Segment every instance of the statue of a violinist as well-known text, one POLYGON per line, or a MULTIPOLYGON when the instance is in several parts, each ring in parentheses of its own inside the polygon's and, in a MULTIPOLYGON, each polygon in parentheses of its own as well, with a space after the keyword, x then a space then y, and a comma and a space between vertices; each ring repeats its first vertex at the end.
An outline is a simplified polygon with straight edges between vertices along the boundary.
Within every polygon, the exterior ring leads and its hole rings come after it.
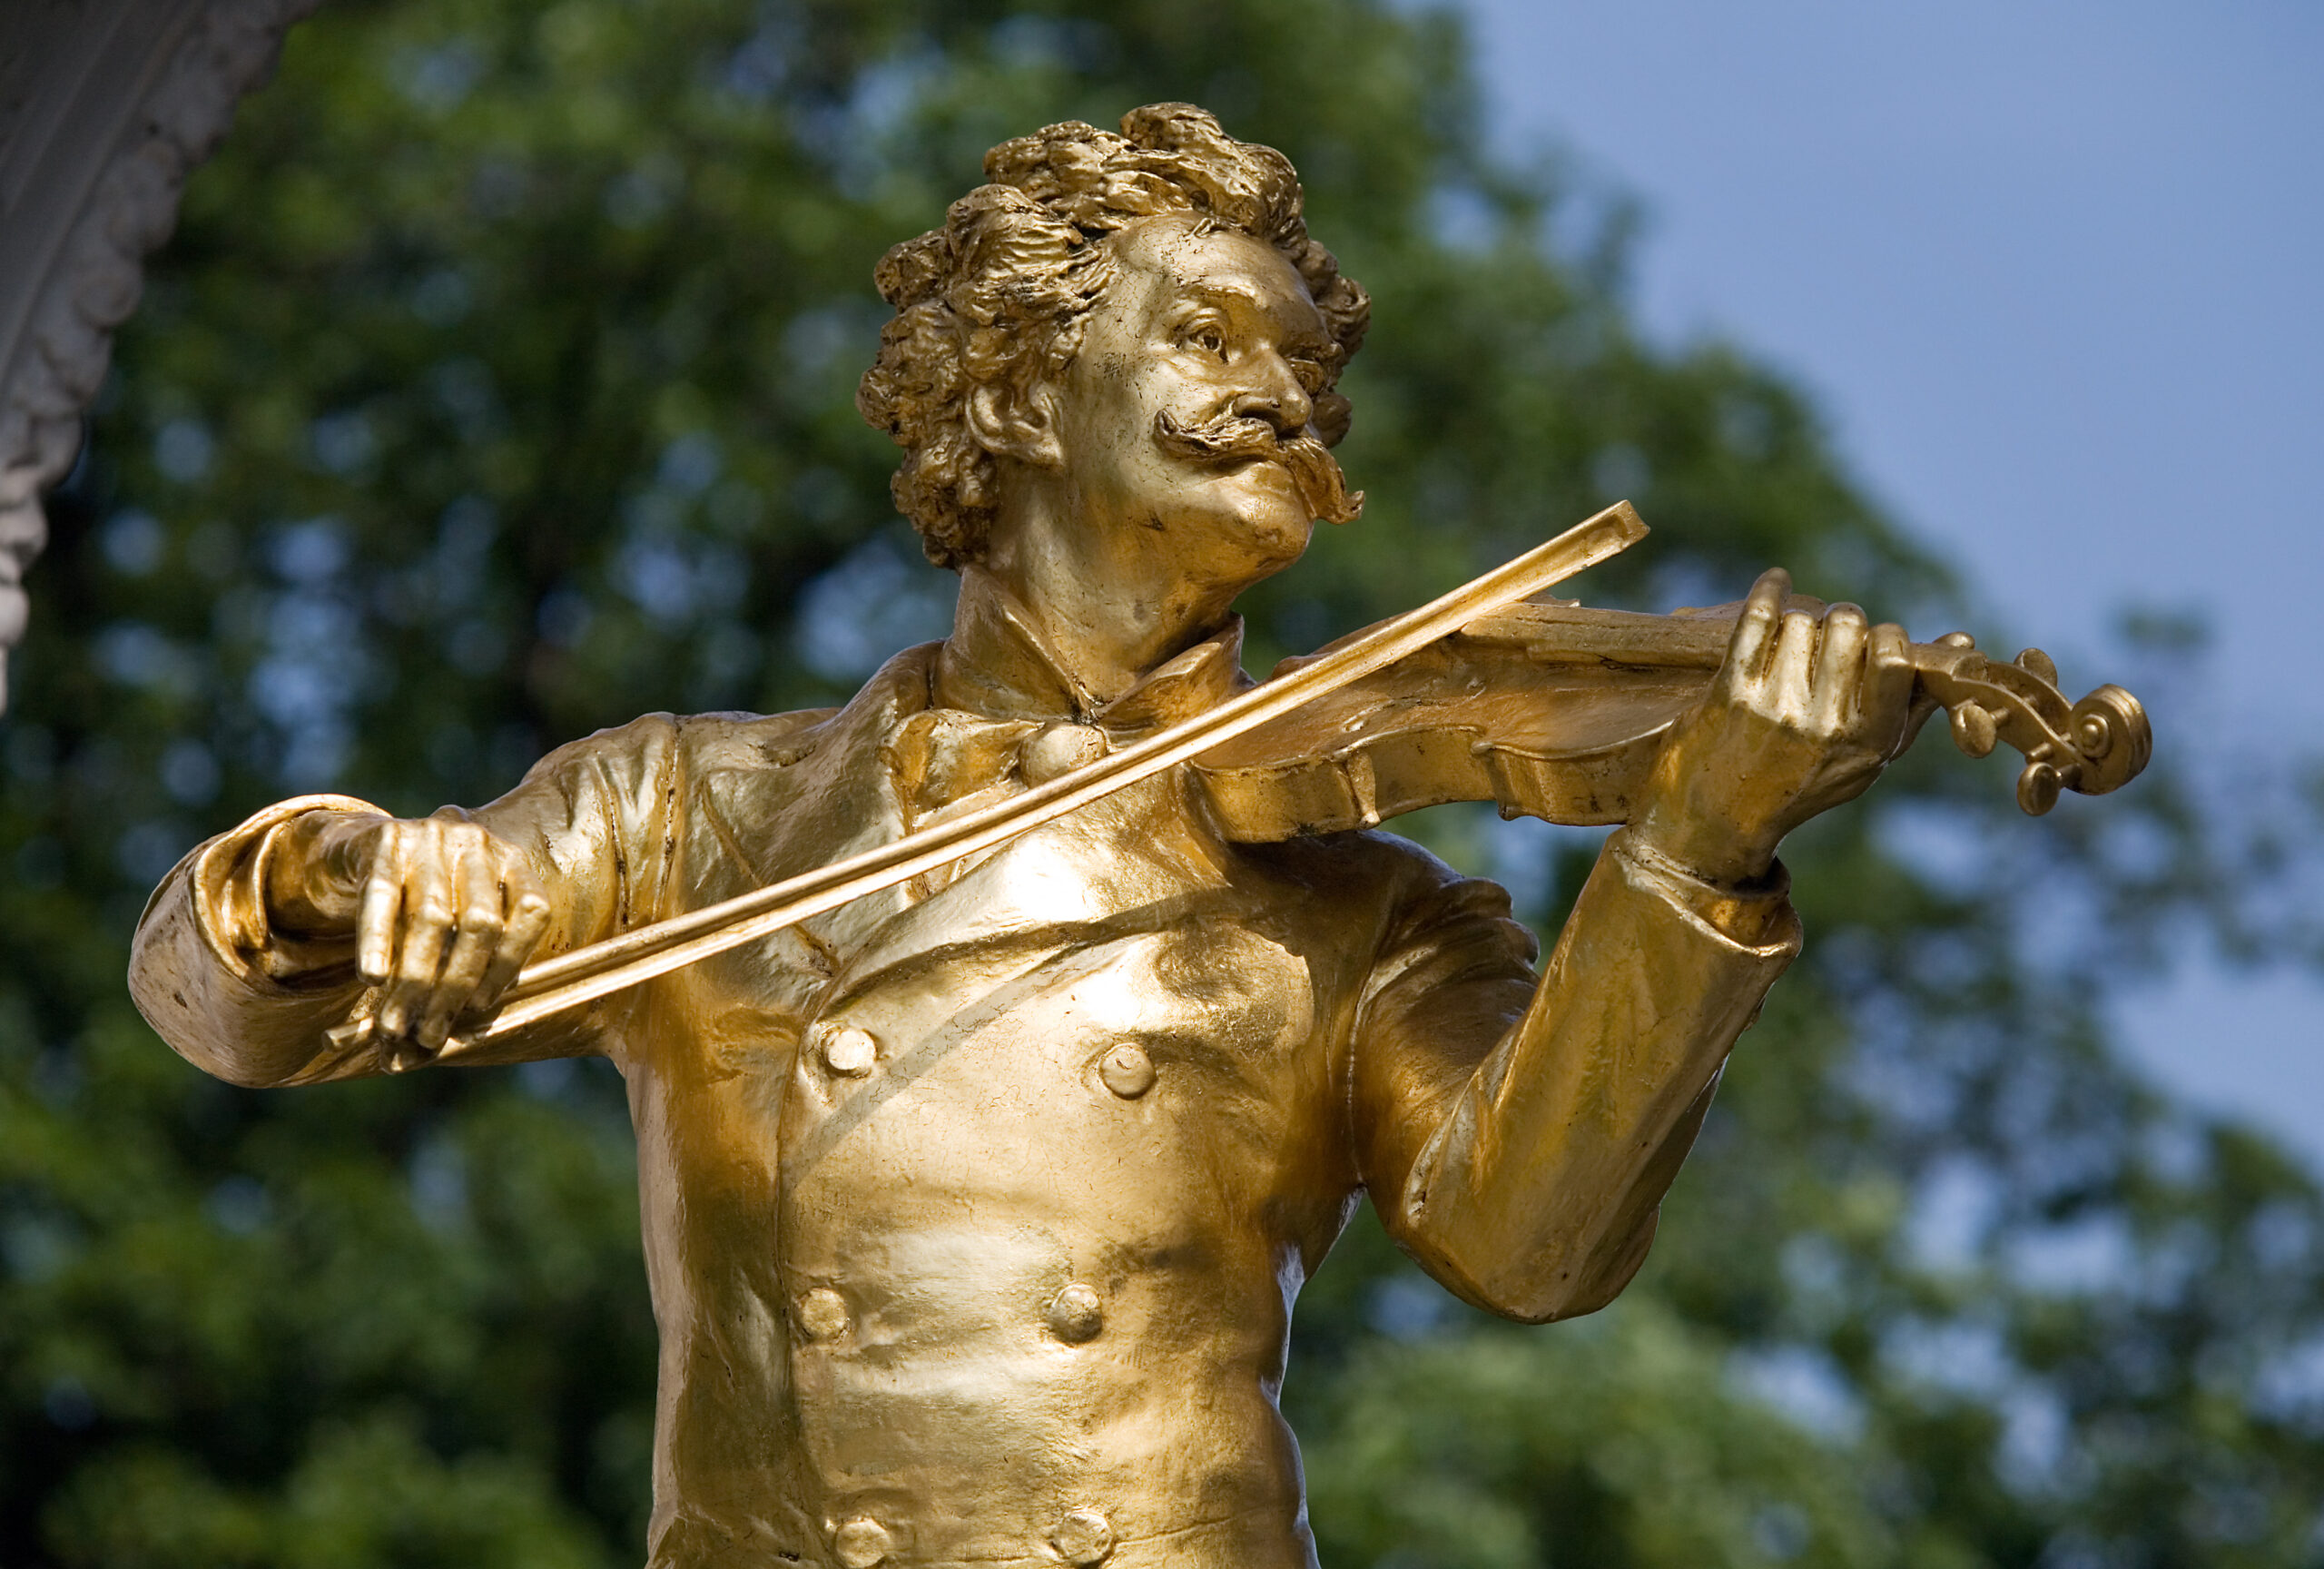
POLYGON ((905 449, 894 495, 962 587, 951 637, 896 655, 843 708, 769 717, 652 715, 561 748, 497 803, 402 822, 342 796, 290 800, 201 847, 170 876, 141 927, 132 986, 149 1020, 192 1061, 241 1085, 298 1085, 419 1066, 602 1053, 626 1075, 640 1150, 645 1245, 662 1343, 651 1557, 655 1569, 1059 1564, 1251 1569, 1314 1564, 1295 1446, 1275 1406, 1293 1298, 1366 1192, 1394 1238, 1452 1292, 1504 1317, 1540 1323, 1602 1307, 1637 1271, 1730 1049, 1801 942, 1776 850, 1788 830, 1865 791, 1938 700, 1966 746, 2032 745, 2033 794, 2110 787, 2144 755, 2129 696, 2064 712, 2037 676, 1949 642, 1918 646, 1849 606, 1790 610, 1779 572, 1724 618, 1618 617, 1521 599, 1638 531, 1623 508, 1471 592, 1255 689, 1239 666, 1238 593, 1299 558, 1315 522, 1356 513, 1328 449, 1350 418, 1334 382, 1366 331, 1367 297, 1305 233, 1294 170, 1187 105, 1136 110, 1117 135, 1069 123, 1001 145, 942 228, 895 248, 877 273, 896 314, 858 402, 905 449), (1493 694, 1551 727, 1608 710, 1592 681, 1639 680, 1664 704, 1624 737, 1540 735, 1497 762, 1334 708, 1330 733, 1384 736, 1379 756, 1258 767, 1250 750, 1309 712, 1303 680, 1475 692, 1472 665, 1571 646, 1566 696, 1493 694), (1617 823, 1543 973, 1502 891, 1357 825, 1483 770, 1508 809, 1617 823))

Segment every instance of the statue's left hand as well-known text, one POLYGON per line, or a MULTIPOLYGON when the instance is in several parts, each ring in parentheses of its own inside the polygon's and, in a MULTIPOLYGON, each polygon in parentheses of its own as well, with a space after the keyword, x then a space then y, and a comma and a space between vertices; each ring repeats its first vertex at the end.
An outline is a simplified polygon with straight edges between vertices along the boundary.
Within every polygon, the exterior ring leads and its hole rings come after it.
POLYGON ((1803 822, 1861 794, 1911 737, 1926 707, 1915 706, 1915 675, 1904 630, 1894 624, 1872 624, 1854 604, 1833 604, 1819 615, 1783 608, 1790 592, 1789 574, 1776 568, 1761 575, 1745 603, 1721 668, 1702 702, 1681 719, 1666 744, 1630 826, 1633 842, 1713 882, 1746 884, 1767 874, 1782 837, 1803 822))

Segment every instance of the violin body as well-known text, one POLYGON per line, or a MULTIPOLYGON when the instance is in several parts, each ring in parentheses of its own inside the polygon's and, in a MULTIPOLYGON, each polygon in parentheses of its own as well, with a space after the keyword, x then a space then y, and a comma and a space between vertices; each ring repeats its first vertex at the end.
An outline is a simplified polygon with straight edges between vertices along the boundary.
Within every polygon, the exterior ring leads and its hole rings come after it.
MULTIPOLYGON (((1505 817, 1526 814, 1578 826, 1624 823, 1669 730, 1703 696, 1724 657, 1740 605, 1659 616, 1591 608, 1561 599, 1534 598, 1487 614, 1416 653, 1202 755, 1192 764, 1227 835, 1248 844, 1369 826, 1405 812, 1453 801, 1495 801, 1505 817)), ((2017 796, 2029 814, 2047 812, 2062 789, 2102 794, 2136 776, 2152 755, 2151 725, 2134 696, 2110 685, 2073 705, 2056 688, 2054 666, 2037 649, 2005 663, 1964 645, 1912 645, 1921 692, 1949 712, 1955 743, 1976 757, 2004 742, 2026 756, 2017 796)), ((1820 602, 1795 596, 1789 607, 1821 613, 1820 602)), ((1279 676, 1332 649, 1279 666, 1279 676)))

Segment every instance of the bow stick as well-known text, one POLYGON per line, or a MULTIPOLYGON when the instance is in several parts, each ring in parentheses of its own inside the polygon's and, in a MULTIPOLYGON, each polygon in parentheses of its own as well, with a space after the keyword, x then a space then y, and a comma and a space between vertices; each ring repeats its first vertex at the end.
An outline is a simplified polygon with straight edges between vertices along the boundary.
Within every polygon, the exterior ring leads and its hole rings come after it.
MULTIPOLYGON (((1619 502, 1558 537, 1341 648, 1238 695, 1207 712, 1019 795, 813 871, 685 914, 649 924, 527 966, 491 1020, 448 1041, 434 1056, 445 1060, 573 1008, 765 936, 856 899, 984 850, 1175 765, 1412 654, 1485 614, 1527 597, 1615 555, 1647 535, 1647 527, 1628 502, 1619 502)), ((373 1033, 373 1017, 367 1010, 329 1033, 336 1047, 358 1045, 373 1033)))

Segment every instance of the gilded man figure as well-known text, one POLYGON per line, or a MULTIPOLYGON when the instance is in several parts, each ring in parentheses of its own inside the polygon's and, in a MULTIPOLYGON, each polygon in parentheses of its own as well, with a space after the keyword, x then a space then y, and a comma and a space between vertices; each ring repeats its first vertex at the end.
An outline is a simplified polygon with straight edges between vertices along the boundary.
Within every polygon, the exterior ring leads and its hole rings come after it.
MULTIPOLYGON (((1912 680, 1902 633, 1846 607, 1787 615, 1780 574, 1754 589, 1711 695, 1675 728, 1630 824, 1611 834, 1545 968, 1500 890, 1374 832, 1231 844, 1181 773, 1166 773, 971 859, 474 1051, 462 1062, 598 1053, 624 1073, 638 1140, 646 1257, 661 1339, 653 1569, 904 1565, 1294 1569, 1315 1564, 1296 1446, 1276 1407, 1293 1301, 1365 1193, 1401 1247, 1462 1299, 1529 1323, 1591 1312, 1638 1270, 1729 1050, 1800 943, 1776 847, 1789 828, 1862 791, 1909 735, 1912 680)), ((1368 299, 1306 232, 1294 169, 1189 105, 1135 110, 1116 134, 1069 123, 1001 144, 941 228, 895 248, 876 275, 896 311, 858 405, 904 449, 894 496, 962 589, 950 637, 896 655, 844 707, 773 716, 655 715, 564 746, 492 804, 400 822, 347 796, 289 800, 200 847, 168 878, 142 924, 132 985, 149 1020, 190 1061, 240 1085, 302 1085, 428 1063, 461 1021, 483 1017, 522 963, 768 884, 1020 791, 1242 690, 1236 596, 1300 557, 1315 523, 1355 513, 1329 449, 1349 425, 1335 380, 1365 333, 1368 299), (326 1035, 368 996, 378 1028, 337 1046, 326 1035)))

